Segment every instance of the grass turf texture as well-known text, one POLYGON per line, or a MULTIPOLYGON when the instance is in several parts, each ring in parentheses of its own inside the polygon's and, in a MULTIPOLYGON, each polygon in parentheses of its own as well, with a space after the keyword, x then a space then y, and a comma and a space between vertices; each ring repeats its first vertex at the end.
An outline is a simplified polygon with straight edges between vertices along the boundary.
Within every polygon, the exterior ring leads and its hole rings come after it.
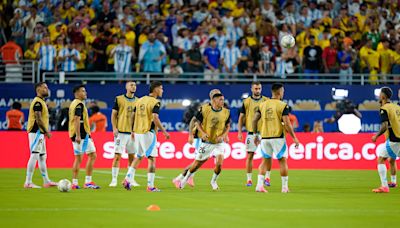
MULTIPOLYGON (((272 187, 268 187, 269 193, 264 194, 255 192, 253 187, 245 187, 245 173, 241 170, 224 170, 218 181, 221 191, 213 192, 209 183, 212 174, 212 170, 200 170, 195 177, 196 188, 192 189, 188 186, 183 190, 175 189, 170 180, 178 174, 179 170, 157 170, 156 184, 163 192, 151 193, 144 191, 147 180, 145 170, 138 170, 136 179, 142 186, 128 192, 120 186, 116 188, 108 188, 111 177, 110 170, 95 170, 94 181, 103 188, 99 190, 83 189, 65 193, 58 192, 57 188, 45 189, 22 189, 25 178, 25 169, 0 169, 0 178, 3 182, 0 186, 0 227, 51 227, 59 225, 63 227, 117 227, 121 225, 130 225, 129 227, 157 226, 162 227, 181 227, 185 226, 196 227, 254 227, 258 226, 279 227, 354 227, 399 226, 400 210, 400 188, 395 188, 388 194, 375 194, 371 192, 372 188, 379 186, 379 178, 376 171, 336 171, 290 170, 289 177, 290 194, 280 194, 281 182, 277 169, 272 171, 272 187), (150 204, 160 205, 161 211, 145 211, 150 204)), ((63 169, 51 169, 48 174, 55 181, 71 176, 71 170, 63 169)), ((41 176, 36 169, 33 183, 42 184, 41 176)), ((82 186, 85 173, 81 172, 79 181, 82 186)), ((119 180, 121 182, 126 170, 121 170, 119 180)), ((252 180, 256 182, 256 174, 252 180)))

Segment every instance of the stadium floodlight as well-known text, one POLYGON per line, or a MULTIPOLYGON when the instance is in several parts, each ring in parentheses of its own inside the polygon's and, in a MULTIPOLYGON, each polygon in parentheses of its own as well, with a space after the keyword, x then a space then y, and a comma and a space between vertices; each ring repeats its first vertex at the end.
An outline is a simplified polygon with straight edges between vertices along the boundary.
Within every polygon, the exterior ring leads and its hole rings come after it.
POLYGON ((346 89, 340 89, 332 88, 332 96, 334 100, 343 100, 347 98, 349 93, 350 92, 346 89))
POLYGON ((376 89, 374 90, 374 94, 376 98, 380 98, 379 97, 381 90, 381 88, 376 89))
POLYGON ((241 97, 243 99, 245 99, 249 97, 249 93, 243 93, 241 97))
POLYGON ((355 115, 353 114, 343 114, 339 119, 338 121, 339 131, 345 134, 357 134, 361 129, 361 119, 355 115))
POLYGON ((186 107, 190 106, 192 102, 190 102, 192 101, 188 99, 184 99, 182 102, 182 106, 186 107))

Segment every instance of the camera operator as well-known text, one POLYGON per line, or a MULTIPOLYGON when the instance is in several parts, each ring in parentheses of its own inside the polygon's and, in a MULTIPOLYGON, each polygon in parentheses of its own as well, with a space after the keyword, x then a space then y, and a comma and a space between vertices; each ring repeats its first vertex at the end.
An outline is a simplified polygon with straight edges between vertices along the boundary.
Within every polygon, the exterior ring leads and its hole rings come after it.
POLYGON ((339 101, 336 105, 336 112, 332 117, 328 118, 327 118, 323 121, 329 123, 334 123, 338 121, 342 115, 347 114, 353 114, 359 118, 361 119, 362 117, 361 113, 358 111, 356 105, 352 103, 349 99, 339 101))

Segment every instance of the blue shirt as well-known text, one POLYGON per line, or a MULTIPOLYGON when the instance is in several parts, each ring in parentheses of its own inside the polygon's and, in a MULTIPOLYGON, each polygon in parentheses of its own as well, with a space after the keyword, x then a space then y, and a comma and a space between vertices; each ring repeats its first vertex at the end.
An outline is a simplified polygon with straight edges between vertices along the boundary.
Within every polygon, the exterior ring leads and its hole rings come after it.
POLYGON ((162 66, 162 61, 158 59, 166 52, 165 48, 163 44, 157 40, 156 39, 152 45, 148 40, 142 46, 139 53, 139 61, 143 61, 143 64, 144 72, 161 72, 162 66))
MULTIPOLYGON (((203 55, 207 57, 210 64, 211 65, 216 69, 218 69, 219 65, 220 58, 221 54, 219 49, 217 48, 214 49, 210 47, 207 47, 205 50, 203 55)), ((208 69, 208 66, 207 67, 208 69)))
POLYGON ((352 60, 352 58, 350 54, 348 54, 344 51, 340 51, 338 54, 338 60, 340 64, 350 64, 352 60), (347 56, 343 62, 342 59, 346 54, 347 56))

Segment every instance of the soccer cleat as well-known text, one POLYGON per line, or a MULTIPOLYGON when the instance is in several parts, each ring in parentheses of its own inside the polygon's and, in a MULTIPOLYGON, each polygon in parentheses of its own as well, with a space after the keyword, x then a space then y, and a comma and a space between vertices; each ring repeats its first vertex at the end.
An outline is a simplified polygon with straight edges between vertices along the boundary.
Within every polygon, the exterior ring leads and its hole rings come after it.
POLYGON ((211 182, 212 189, 215 190, 213 191, 219 190, 219 186, 218 186, 217 182, 211 182))
POLYGON ((256 191, 255 189, 256 192, 264 193, 268 193, 268 191, 263 187, 265 186, 260 186, 262 187, 256 187, 256 191))
POLYGON ((31 188, 40 189, 41 187, 32 183, 26 183, 25 185, 24 183, 24 188, 31 188))
POLYGON ((382 186, 376 189, 371 190, 375 193, 389 193, 389 188, 387 187, 382 186))
POLYGON ((181 181, 179 179, 175 178, 175 180, 174 178, 172 182, 178 190, 179 189, 181 188, 181 181))
POLYGON ((147 192, 161 192, 161 190, 155 187, 147 187, 147 192))
POLYGON ((247 187, 251 187, 252 185, 252 180, 248 180, 246 185, 247 187))
POLYGON ((90 183, 85 183, 84 188, 87 189, 100 189, 100 186, 98 186, 93 182, 88 182, 90 183))
POLYGON ((57 186, 59 185, 55 182, 49 181, 51 182, 48 182, 44 184, 43 185, 44 188, 48 188, 57 186))
POLYGON ((71 189, 76 190, 76 189, 80 189, 82 188, 78 185, 72 184, 71 189))
POLYGON ((141 185, 139 184, 134 180, 131 180, 130 183, 131 186, 134 187, 138 187, 141 185))
POLYGON ((393 182, 389 182, 388 184, 389 188, 393 188, 397 187, 397 183, 393 182))
POLYGON ((289 193, 290 192, 288 188, 282 188, 282 193, 289 193))
POLYGON ((270 185, 270 178, 266 178, 264 182, 265 185, 269 187, 270 185))
POLYGON ((125 179, 122 184, 123 184, 124 188, 127 190, 131 190, 131 186, 130 182, 126 179, 125 179))
POLYGON ((115 179, 113 179, 111 183, 110 182, 109 187, 116 187, 117 185, 117 180, 115 179))
POLYGON ((188 179, 187 183, 189 186, 194 187, 195 186, 194 181, 194 177, 192 176, 188 179))

